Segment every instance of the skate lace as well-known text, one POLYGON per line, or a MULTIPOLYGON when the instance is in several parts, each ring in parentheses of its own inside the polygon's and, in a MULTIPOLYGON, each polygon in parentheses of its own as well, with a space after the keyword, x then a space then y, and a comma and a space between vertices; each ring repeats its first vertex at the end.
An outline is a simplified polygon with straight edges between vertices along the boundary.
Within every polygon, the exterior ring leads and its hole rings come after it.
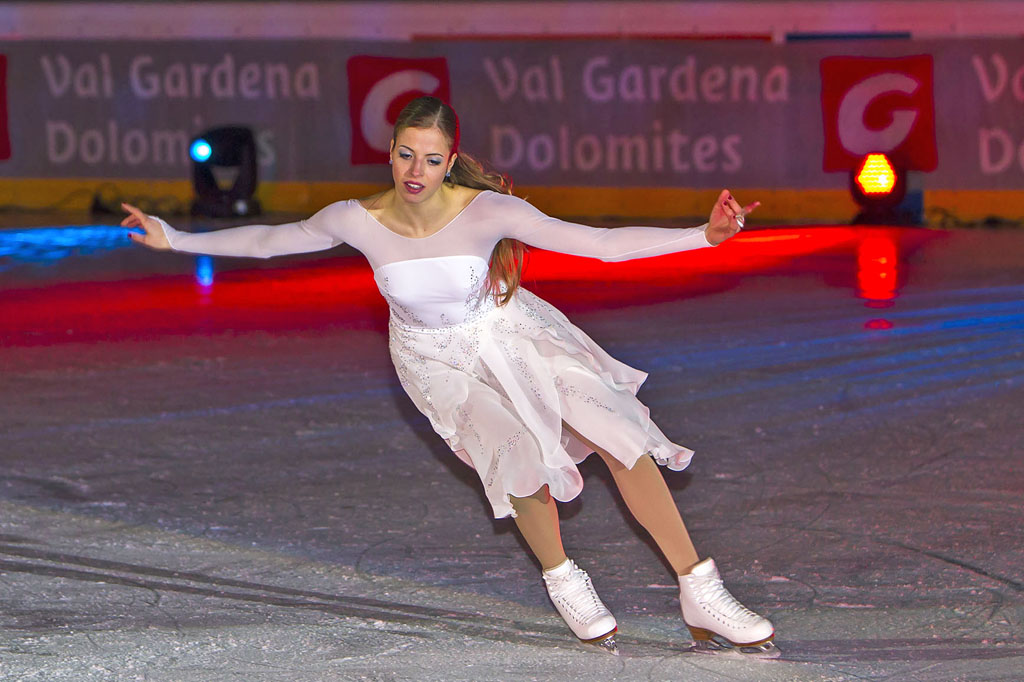
POLYGON ((605 614, 606 609, 594 590, 588 574, 574 565, 569 574, 563 578, 559 579, 544 578, 554 582, 551 592, 562 604, 570 610, 580 623, 585 624, 605 614))
POLYGON ((708 608, 713 609, 729 619, 741 620, 760 619, 758 615, 745 607, 725 588, 721 579, 710 576, 700 579, 695 586, 695 592, 698 600, 708 608))

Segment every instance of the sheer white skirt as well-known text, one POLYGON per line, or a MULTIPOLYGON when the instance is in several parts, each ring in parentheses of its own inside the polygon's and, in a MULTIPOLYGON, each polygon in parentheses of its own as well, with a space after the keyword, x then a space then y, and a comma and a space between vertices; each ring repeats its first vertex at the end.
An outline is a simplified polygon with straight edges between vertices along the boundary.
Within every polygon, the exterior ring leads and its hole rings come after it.
POLYGON ((554 307, 521 287, 507 306, 495 307, 471 322, 435 329, 421 329, 405 326, 392 315, 390 330, 391 355, 404 390, 458 457, 478 473, 496 518, 516 515, 508 496, 527 497, 547 483, 553 498, 568 502, 580 493, 584 484, 577 467, 592 451, 563 427, 563 422, 630 468, 645 453, 672 470, 683 470, 689 463, 694 451, 669 441, 650 418, 648 408, 635 397, 647 374, 614 359, 554 307))

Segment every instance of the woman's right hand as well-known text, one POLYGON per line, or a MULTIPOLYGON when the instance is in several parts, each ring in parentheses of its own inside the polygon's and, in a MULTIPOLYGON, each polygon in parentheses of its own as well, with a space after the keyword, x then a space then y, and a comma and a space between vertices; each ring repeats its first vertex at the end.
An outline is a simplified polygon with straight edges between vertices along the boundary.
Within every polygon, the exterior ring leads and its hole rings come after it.
POLYGON ((171 246, 159 222, 146 214, 136 207, 126 203, 122 203, 122 208, 130 214, 121 222, 121 227, 134 228, 140 228, 144 230, 144 234, 129 231, 129 239, 153 249, 160 250, 170 250, 171 246))

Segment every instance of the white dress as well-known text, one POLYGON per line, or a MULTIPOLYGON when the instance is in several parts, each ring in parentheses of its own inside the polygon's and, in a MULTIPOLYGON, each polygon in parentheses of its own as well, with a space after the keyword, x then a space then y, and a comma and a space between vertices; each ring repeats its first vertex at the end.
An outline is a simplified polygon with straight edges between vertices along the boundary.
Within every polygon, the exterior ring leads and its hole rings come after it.
POLYGON ((595 228, 554 219, 514 196, 484 191, 438 232, 424 238, 407 238, 389 230, 354 200, 332 203, 307 220, 276 226, 254 225, 203 233, 179 232, 160 220, 174 250, 219 255, 263 257, 327 249, 345 242, 364 253, 373 268, 375 281, 390 307, 389 335, 391 356, 403 389, 457 456, 478 473, 496 519, 515 514, 508 496, 528 496, 547 483, 554 498, 566 502, 580 493, 583 481, 576 466, 592 451, 563 427, 563 421, 630 468, 645 453, 672 470, 686 468, 693 451, 669 441, 650 419, 648 409, 634 396, 648 375, 612 358, 554 307, 520 286, 508 305, 497 306, 492 296, 485 295, 489 257, 498 240, 508 237, 543 249, 615 262, 710 246, 702 227, 677 229, 649 227, 595 228))

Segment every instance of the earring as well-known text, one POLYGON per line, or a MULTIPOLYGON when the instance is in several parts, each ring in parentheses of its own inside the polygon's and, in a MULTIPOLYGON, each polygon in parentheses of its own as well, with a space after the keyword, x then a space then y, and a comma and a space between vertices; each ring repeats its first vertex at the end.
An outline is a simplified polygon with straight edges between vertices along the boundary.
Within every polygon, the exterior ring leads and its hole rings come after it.
POLYGON ((445 178, 450 178, 451 176, 451 171, 449 170, 446 174, 445 178))
POLYGON ((389 158, 389 162, 388 160, 389 165, 393 165, 393 159, 391 158, 389 158))

